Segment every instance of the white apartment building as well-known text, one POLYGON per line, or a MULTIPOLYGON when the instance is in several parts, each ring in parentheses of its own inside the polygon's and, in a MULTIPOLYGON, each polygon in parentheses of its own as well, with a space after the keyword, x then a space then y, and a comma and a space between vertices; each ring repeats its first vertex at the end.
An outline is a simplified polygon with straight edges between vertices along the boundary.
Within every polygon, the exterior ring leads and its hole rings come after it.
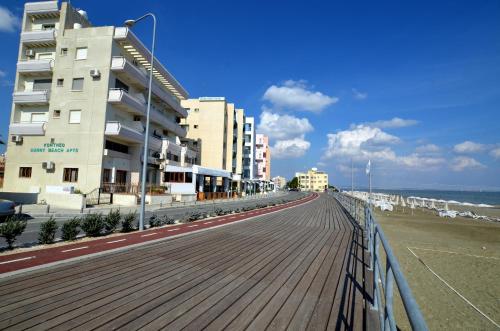
MULTIPOLYGON (((147 88, 150 65, 150 52, 130 28, 109 26, 93 27, 84 11, 74 9, 68 2, 45 1, 25 4, 10 122, 4 188, 4 192, 29 193, 39 201, 62 203, 61 193, 79 192, 88 193, 107 187, 115 192, 134 193, 139 185, 145 128, 147 88)), ((178 124, 188 114, 179 102, 188 98, 188 93, 159 60, 155 59, 153 74, 151 121, 148 157, 148 186, 165 186, 165 167, 172 166, 187 169, 197 162, 196 152, 179 143, 186 135, 186 131, 178 124)), ((194 176, 184 176, 182 180, 195 186, 194 176)))
POLYGON ((244 125, 244 140, 243 163, 243 179, 250 180, 255 178, 256 176, 255 148, 255 126, 254 117, 246 117, 244 125))
POLYGON ((262 181, 270 181, 270 167, 271 159, 269 144, 269 140, 267 136, 262 134, 256 134, 255 148, 256 152, 255 153, 256 167, 257 169, 256 178, 262 181))

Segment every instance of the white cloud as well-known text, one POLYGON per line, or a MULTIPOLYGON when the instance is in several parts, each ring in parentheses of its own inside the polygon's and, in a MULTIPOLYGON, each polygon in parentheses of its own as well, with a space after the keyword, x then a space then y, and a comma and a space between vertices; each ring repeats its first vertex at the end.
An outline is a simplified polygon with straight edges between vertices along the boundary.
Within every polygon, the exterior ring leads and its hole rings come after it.
POLYGON ((425 144, 427 145, 422 145, 417 147, 415 150, 418 153, 436 153, 440 152, 441 148, 438 146, 434 144, 425 144))
POLYGON ((454 151, 458 153, 476 153, 480 152, 484 150, 486 146, 482 144, 473 142, 471 141, 465 141, 461 143, 454 146, 454 151))
POLYGON ((478 169, 485 168, 485 166, 476 160, 472 158, 468 157, 460 156, 453 159, 451 164, 450 166, 452 170, 458 172, 462 171, 466 169, 478 169))
POLYGON ((334 134, 327 134, 328 146, 324 155, 325 158, 333 158, 337 156, 342 157, 351 157, 359 159, 365 159, 369 158, 376 159, 394 160, 396 156, 392 149, 385 146, 399 142, 399 138, 385 132, 380 129, 363 125, 358 125, 348 130, 340 131, 334 134))
POLYGON ((415 125, 419 123, 419 121, 411 119, 403 119, 396 117, 393 118, 389 120, 379 120, 379 121, 363 123, 363 125, 372 127, 381 128, 399 128, 411 126, 415 125))
POLYGON ((290 115, 281 115, 276 113, 272 113, 270 109, 264 108, 260 116, 260 122, 257 128, 258 132, 268 135, 270 139, 275 139, 279 140, 288 139, 306 134, 307 133, 313 131, 313 127, 307 118, 300 118, 290 115))
POLYGON ((496 159, 500 159, 500 147, 498 148, 496 148, 490 151, 490 155, 496 159))
POLYGON ((309 87, 307 86, 305 81, 298 81, 288 80, 282 86, 273 85, 269 87, 263 95, 263 99, 270 102, 275 108, 296 110, 301 111, 320 112, 330 105, 338 102, 338 98, 326 95, 320 92, 314 91, 309 87))
POLYGON ((295 138, 286 140, 278 140, 275 145, 271 147, 271 152, 272 158, 280 159, 289 158, 296 158, 301 157, 309 150, 310 146, 310 142, 306 141, 303 136, 295 138))
POLYGON ((434 168, 443 164, 446 162, 444 158, 438 157, 430 157, 422 156, 416 153, 406 156, 402 156, 398 157, 397 162, 405 167, 414 168, 421 170, 427 170, 430 168, 434 168))
POLYGON ((0 31, 10 32, 14 32, 20 25, 20 19, 16 16, 8 9, 0 6, 0 31))
POLYGON ((369 94, 361 92, 354 88, 352 88, 352 92, 355 99, 362 100, 366 99, 368 95, 369 94))

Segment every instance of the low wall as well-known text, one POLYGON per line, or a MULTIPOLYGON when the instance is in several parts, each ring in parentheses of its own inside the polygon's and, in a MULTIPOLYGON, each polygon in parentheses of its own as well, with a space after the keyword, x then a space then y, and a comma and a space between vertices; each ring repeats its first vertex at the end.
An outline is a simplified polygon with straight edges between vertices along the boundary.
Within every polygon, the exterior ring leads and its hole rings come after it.
POLYGON ((53 193, 40 193, 38 196, 38 203, 45 201, 45 203, 51 206, 60 208, 69 209, 74 209, 79 210, 83 207, 85 207, 85 199, 83 195, 79 194, 69 194, 61 193, 63 194, 53 193))
POLYGON ((137 198, 135 195, 131 194, 115 194, 117 193, 113 194, 113 205, 128 206, 137 206, 137 198))
POLYGON ((172 201, 172 196, 170 195, 146 195, 146 197, 145 202, 148 204, 170 204, 172 201))
POLYGON ((185 202, 193 202, 197 201, 197 197, 196 194, 184 194, 180 196, 180 201, 185 202))

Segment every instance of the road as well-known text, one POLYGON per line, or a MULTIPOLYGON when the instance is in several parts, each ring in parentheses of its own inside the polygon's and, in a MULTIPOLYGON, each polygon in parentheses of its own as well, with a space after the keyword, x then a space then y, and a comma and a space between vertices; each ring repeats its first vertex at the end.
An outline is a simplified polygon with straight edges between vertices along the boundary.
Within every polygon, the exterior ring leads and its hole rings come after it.
POLYGON ((371 275, 366 269, 362 233, 333 198, 322 193, 318 198, 301 205, 236 223, 142 246, 7 278, 0 280, 0 329, 50 329, 67 330, 75 328, 83 330, 136 329, 240 330, 289 329, 301 330, 352 329, 371 329, 375 326, 373 313, 367 306, 371 300, 369 287, 371 275))
MULTIPOLYGON (((254 206, 258 204, 269 203, 294 200, 304 196, 304 193, 296 192, 290 192, 286 194, 279 196, 245 200, 246 199, 236 200, 231 200, 227 201, 222 200, 213 204, 202 204, 190 206, 174 207, 170 207, 156 210, 153 212, 147 211, 145 215, 145 224, 148 224, 148 220, 152 213, 159 215, 167 215, 172 218, 177 220, 196 211, 199 212, 206 213, 213 212, 214 208, 231 209, 242 208, 248 206, 254 206)), ((31 245, 38 242, 38 235, 41 223, 48 219, 45 217, 38 217, 29 220, 25 231, 16 241, 16 245, 23 246, 31 245)), ((59 228, 56 236, 58 239, 61 235, 60 229, 62 224, 71 217, 65 217, 63 218, 56 218, 59 228)), ((6 243, 4 239, 0 237, 0 249, 6 247, 6 243)), ((97 208, 95 212, 99 212, 97 208)))

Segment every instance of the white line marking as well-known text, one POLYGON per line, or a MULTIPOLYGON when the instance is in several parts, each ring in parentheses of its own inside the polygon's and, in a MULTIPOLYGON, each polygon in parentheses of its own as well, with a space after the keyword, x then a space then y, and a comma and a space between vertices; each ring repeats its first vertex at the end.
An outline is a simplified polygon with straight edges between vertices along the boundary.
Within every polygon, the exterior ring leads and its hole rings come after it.
POLYGON ((498 328, 500 328, 500 325, 498 324, 473 304, 466 298, 450 285, 441 277, 435 272, 419 257, 408 247, 407 248, 424 266, 434 275, 462 299, 468 304, 472 307, 484 317, 487 319, 498 328))
POLYGON ((408 247, 412 249, 431 251, 444 253, 461 255, 479 258, 491 259, 495 259, 500 260, 500 258, 496 257, 492 257, 477 255, 464 253, 449 251, 432 249, 416 247, 408 247))
POLYGON ((187 227, 189 227, 190 228, 199 226, 197 225, 191 225, 187 227))
POLYGON ((154 233, 152 233, 141 235, 141 237, 146 237, 151 236, 157 234, 156 232, 154 233))
POLYGON ((231 219, 236 218, 236 216, 230 216, 232 217, 228 217, 231 219))
POLYGON ((212 221, 208 221, 203 224, 210 224, 214 222, 212 221))
POLYGON ((180 229, 176 228, 174 229, 167 230, 168 232, 177 231, 180 229))
POLYGON ((15 262, 27 260, 35 258, 37 256, 32 256, 28 257, 22 258, 6 261, 2 262, 0 262, 0 264, 4 264, 13 263, 15 262))
POLYGON ((80 247, 66 250, 62 250, 61 252, 68 252, 78 250, 85 249, 89 247, 87 246, 82 246, 84 247, 80 247))
POLYGON ((118 240, 117 240, 106 242, 107 244, 119 242, 127 240, 125 239, 120 239, 118 240))

